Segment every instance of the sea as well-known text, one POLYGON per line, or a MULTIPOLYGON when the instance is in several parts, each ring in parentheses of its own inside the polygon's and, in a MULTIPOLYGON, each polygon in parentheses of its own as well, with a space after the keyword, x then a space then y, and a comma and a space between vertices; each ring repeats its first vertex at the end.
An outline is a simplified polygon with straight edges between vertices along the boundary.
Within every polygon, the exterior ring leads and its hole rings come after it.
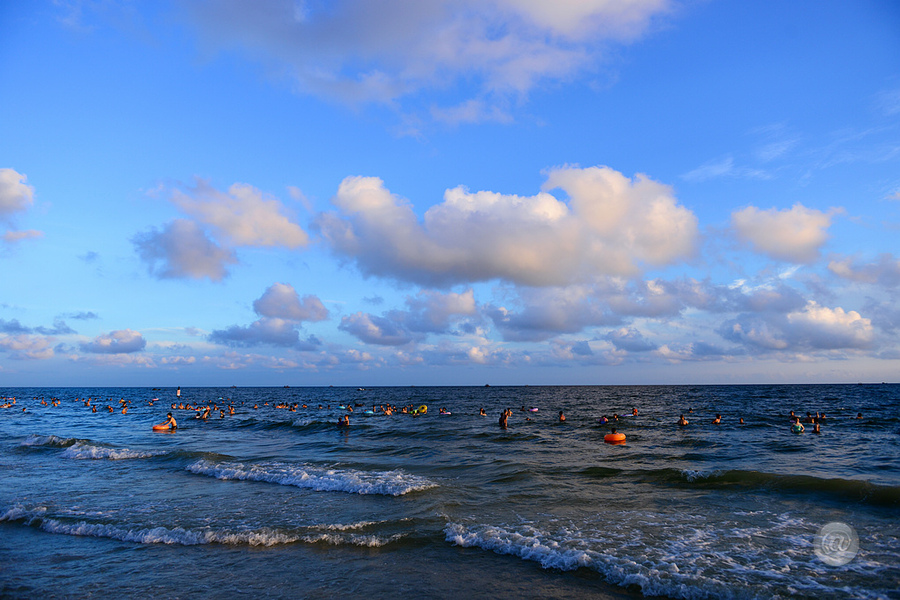
POLYGON ((713 598, 900 598, 900 384, 846 385, 400 387, 0 388, 0 465, 0 597, 5 598, 713 598), (809 422, 802 433, 792 432, 789 413, 823 415, 818 434, 809 422), (152 431, 171 411, 179 424, 175 431, 152 431), (612 427, 627 436, 624 444, 604 443, 612 427), (197 406, 212 407, 208 419, 195 419, 197 406), (507 428, 499 427, 500 412, 511 408, 507 428), (349 415, 349 426, 336 425, 341 415, 349 415), (387 404, 399 408, 392 416, 382 411, 387 404))

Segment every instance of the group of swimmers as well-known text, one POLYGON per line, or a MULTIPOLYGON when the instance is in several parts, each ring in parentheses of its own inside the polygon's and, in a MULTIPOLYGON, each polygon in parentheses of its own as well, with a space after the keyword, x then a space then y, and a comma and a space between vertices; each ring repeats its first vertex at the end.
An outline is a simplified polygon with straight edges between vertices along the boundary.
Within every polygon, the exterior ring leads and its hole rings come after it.
MULTIPOLYGON (((219 399, 224 401, 221 407, 216 403, 200 403, 193 405, 189 402, 173 402, 171 406, 172 410, 182 410, 195 411, 194 419, 207 420, 213 412, 218 412, 220 420, 236 413, 234 402, 229 399, 219 399)), ((789 415, 791 430, 798 434, 805 431, 803 423, 813 425, 812 433, 821 433, 821 424, 829 418, 823 413, 807 413, 803 419, 792 410, 789 415)), ((412 404, 400 407, 390 404, 372 405, 366 413, 390 416, 396 413, 417 416, 424 414, 423 406, 416 407, 412 404)), ((339 417, 337 425, 341 427, 350 426, 349 415, 355 410, 350 403, 337 407, 347 412, 339 417)), ((280 402, 271 404, 274 408, 296 412, 299 408, 308 409, 308 404, 280 402)), ((98 398, 74 398, 96 413, 103 400, 98 398)), ((507 428, 514 411, 510 408, 504 408, 500 414, 498 425, 502 428, 507 428)), ((599 425, 614 425, 618 423, 620 415, 614 413, 611 418, 603 414, 598 420, 599 425)), ((60 405, 60 399, 53 397, 48 400, 43 397, 34 397, 41 405, 55 407, 60 405)), ((0 408, 17 408, 17 397, 3 397, 0 408)), ((157 427, 167 426, 171 430, 178 426, 171 412, 167 416, 166 421, 157 427)), ((122 414, 127 414, 129 406, 133 402, 122 397, 118 402, 122 414)), ((116 411, 113 398, 107 398, 106 412, 112 413, 116 411)), ((689 425, 690 421, 682 413, 676 423, 683 427, 689 425)), ((722 424, 722 414, 716 414, 710 424, 717 425, 722 424)), ((565 422, 567 418, 561 409, 557 415, 558 422, 565 422)), ((521 412, 537 412, 538 408, 522 406, 521 412)), ((331 409, 331 405, 318 404, 318 410, 331 409)), ((479 416, 487 416, 485 408, 479 408, 479 416)), ((638 408, 632 408, 632 417, 638 417, 638 408)), ((452 414, 445 408, 440 408, 440 414, 452 414)), ((149 406, 153 406, 158 397, 147 401, 149 406)), ((252 408, 257 411, 260 407, 260 403, 254 403, 252 408)), ((355 407, 365 407, 364 403, 356 403, 355 407)), ((856 419, 863 419, 862 413, 857 413, 856 419)), ((744 419, 740 416, 739 423, 744 425, 744 419)), ((525 421, 532 421, 531 416, 526 416, 525 421)), ((270 406, 269 402, 264 402, 263 406, 270 406)), ((689 409, 687 413, 692 414, 694 409, 689 409)), ((28 410, 23 406, 22 411, 28 410)))

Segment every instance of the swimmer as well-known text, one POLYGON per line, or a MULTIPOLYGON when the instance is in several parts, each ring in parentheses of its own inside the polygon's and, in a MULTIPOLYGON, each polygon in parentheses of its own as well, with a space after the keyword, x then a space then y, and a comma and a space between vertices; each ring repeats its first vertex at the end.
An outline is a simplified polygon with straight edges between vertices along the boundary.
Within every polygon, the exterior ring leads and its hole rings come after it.
POLYGON ((815 422, 814 425, 813 433, 820 434, 821 432, 820 428, 820 424, 817 422, 815 422))
POLYGON ((599 420, 599 424, 602 425, 604 425, 609 422, 607 418, 604 414, 599 420))
POLYGON ((715 418, 712 422, 712 424, 720 424, 721 422, 721 415, 719 414, 717 414, 715 418))
POLYGON ((742 417, 739 419, 739 423, 741 424, 744 424, 744 421, 742 417))
POLYGON ((498 423, 501 428, 507 428, 508 418, 510 413, 509 409, 504 409, 501 413, 498 423))
POLYGON ((862 413, 858 413, 856 418, 858 419, 862 419, 863 418, 862 413))
POLYGON ((177 425, 176 421, 172 414, 173 413, 167 413, 167 417, 166 421, 161 425, 166 426, 167 426, 171 429, 176 429, 177 425))
POLYGON ((633 407, 632 412, 632 416, 637 417, 638 415, 638 409, 635 407, 633 407))
POLYGON ((559 411, 559 421, 561 422, 565 422, 566 420, 566 418, 563 412, 564 411, 559 411))
POLYGON ((685 426, 690 422, 685 419, 685 418, 683 414, 681 414, 679 420, 677 424, 680 426, 685 426))
POLYGON ((340 427, 348 427, 350 423, 349 422, 349 415, 344 415, 341 417, 339 417, 337 424, 340 427))
POLYGON ((487 416, 484 408, 481 408, 479 414, 481 416, 487 416))

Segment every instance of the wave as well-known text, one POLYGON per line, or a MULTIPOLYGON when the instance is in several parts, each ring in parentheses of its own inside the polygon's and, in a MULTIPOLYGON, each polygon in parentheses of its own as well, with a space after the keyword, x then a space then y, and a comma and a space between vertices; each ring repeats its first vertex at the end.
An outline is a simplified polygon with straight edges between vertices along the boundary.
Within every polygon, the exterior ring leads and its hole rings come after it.
POLYGON ((29 447, 63 449, 61 456, 72 459, 104 459, 115 460, 148 458, 167 454, 167 451, 147 450, 133 450, 126 448, 118 448, 95 444, 89 440, 73 438, 63 438, 53 435, 45 436, 30 434, 20 445, 24 447, 29 447))
POLYGON ((729 470, 709 472, 694 470, 661 469, 645 473, 650 480, 664 483, 687 484, 693 487, 719 489, 736 488, 749 488, 772 489, 788 493, 821 493, 849 500, 885 506, 900 506, 900 487, 879 485, 863 480, 852 480, 836 478, 822 478, 809 475, 793 475, 777 474, 748 470, 729 470))
POLYGON ((115 448, 95 445, 87 442, 78 441, 61 452, 63 457, 75 459, 104 459, 115 460, 148 458, 167 454, 167 451, 147 451, 133 450, 126 448, 115 448))
POLYGON ((30 434, 21 442, 20 446, 27 447, 39 447, 66 448, 73 445, 77 442, 81 441, 85 442, 89 440, 80 440, 76 438, 63 438, 53 435, 45 436, 34 434, 30 434))
POLYGON ((225 480, 237 480, 256 481, 287 485, 319 491, 337 491, 360 494, 370 494, 400 496, 411 492, 429 489, 438 485, 425 478, 408 474, 398 470, 369 472, 318 467, 310 465, 294 465, 277 462, 268 462, 247 464, 236 462, 213 462, 206 460, 201 460, 187 466, 188 471, 225 480))
POLYGON ((181 527, 162 527, 133 528, 114 524, 82 521, 69 522, 63 519, 48 517, 46 507, 27 509, 21 506, 15 506, 6 510, 0 517, 0 522, 16 522, 55 534, 105 538, 140 544, 193 545, 215 544, 257 546, 267 547, 297 543, 359 546, 373 548, 382 547, 402 539, 406 534, 379 535, 375 533, 362 533, 353 531, 376 524, 369 522, 359 524, 343 525, 337 524, 287 530, 265 528, 243 531, 234 531, 226 529, 188 529, 181 527))
MULTIPOLYGON (((643 595, 693 599, 818 597, 834 595, 834 574, 822 568, 812 548, 812 533, 797 535, 810 530, 809 522, 783 517, 754 524, 748 523, 725 530, 705 523, 687 524, 681 516, 645 515, 638 521, 631 521, 629 515, 619 513, 607 523, 593 521, 563 523, 557 519, 541 524, 527 522, 499 525, 448 522, 444 529, 445 541, 464 548, 477 548, 538 563, 545 569, 572 571, 584 568, 597 572, 612 584, 643 595), (647 519, 661 518, 659 523, 647 523, 647 519)), ((893 563, 868 560, 855 563, 854 572, 865 584, 844 588, 846 597, 867 598, 887 597, 884 590, 872 589, 880 584, 879 576, 893 572, 893 563)))
MULTIPOLYGON (((679 573, 675 562, 647 565, 647 559, 641 564, 626 556, 618 556, 613 548, 605 550, 598 546, 593 547, 568 531, 563 531, 561 535, 548 533, 529 525, 510 527, 481 525, 468 527, 458 523, 448 523, 444 531, 447 541, 464 548, 478 548, 539 563, 543 568, 570 571, 585 568, 593 570, 604 576, 609 583, 628 588, 638 587, 644 595, 689 598, 723 598, 736 596, 733 587, 711 579, 706 582, 707 590, 689 585, 689 576, 679 573)), ((747 593, 748 598, 754 595, 747 593)))

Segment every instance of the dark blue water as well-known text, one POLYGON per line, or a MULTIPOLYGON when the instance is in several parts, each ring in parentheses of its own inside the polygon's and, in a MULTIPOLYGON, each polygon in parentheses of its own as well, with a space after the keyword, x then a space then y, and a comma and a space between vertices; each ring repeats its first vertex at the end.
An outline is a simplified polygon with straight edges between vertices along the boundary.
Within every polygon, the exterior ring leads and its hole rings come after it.
POLYGON ((15 405, 0 410, 0 597, 243 597, 452 597, 456 596, 750 598, 900 598, 900 385, 848 385, 844 386, 685 386, 429 388, 200 388, 183 390, 181 402, 217 406, 207 421, 194 419, 194 410, 170 408, 176 391, 139 388, 0 389, 15 405), (854 531, 859 547, 835 556, 836 544, 815 537, 830 522, 854 531), (820 432, 791 433, 788 411, 825 413, 820 432), (380 406, 428 406, 427 415, 381 414, 380 406), (150 431, 172 411, 180 424, 175 433, 150 431), (611 424, 628 437, 624 446, 603 443, 611 424), (341 405, 353 407, 348 428, 336 427, 341 405), (499 412, 511 407, 508 429, 498 427, 499 412), (618 413, 619 420, 601 427, 597 418, 618 413), (684 428, 675 424, 680 413, 692 421, 684 428), (236 414, 221 416, 218 409, 231 405, 236 414))

